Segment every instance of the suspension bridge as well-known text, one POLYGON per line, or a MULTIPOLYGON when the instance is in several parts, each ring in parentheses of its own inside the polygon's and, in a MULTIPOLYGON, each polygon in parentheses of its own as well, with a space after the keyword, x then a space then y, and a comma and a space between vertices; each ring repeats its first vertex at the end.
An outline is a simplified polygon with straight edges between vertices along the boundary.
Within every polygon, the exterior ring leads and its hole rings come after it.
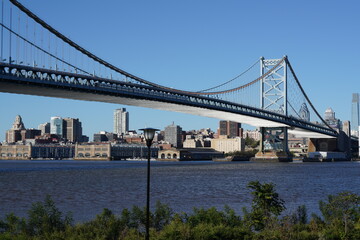
MULTIPOLYGON (((145 107, 191 114, 233 121, 261 127, 263 135, 284 135, 284 142, 280 148, 286 150, 287 132, 301 137, 322 138, 334 138, 338 137, 338 132, 330 127, 318 112, 303 89, 287 56, 277 59, 270 59, 260 58, 247 69, 234 78, 223 80, 216 86, 211 86, 206 89, 191 90, 180 90, 157 84, 153 81, 148 81, 121 69, 88 51, 52 27, 26 7, 16 0, 2 1, 1 11, 0 82, 0 91, 2 92, 104 102, 145 107)), ((276 149, 275 144, 269 147, 276 149)))

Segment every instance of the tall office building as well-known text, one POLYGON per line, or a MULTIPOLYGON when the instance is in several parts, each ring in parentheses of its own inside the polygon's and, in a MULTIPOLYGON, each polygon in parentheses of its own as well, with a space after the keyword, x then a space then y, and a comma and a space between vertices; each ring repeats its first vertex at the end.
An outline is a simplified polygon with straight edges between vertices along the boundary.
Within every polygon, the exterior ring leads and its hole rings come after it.
POLYGON ((223 120, 219 122, 219 135, 225 135, 231 138, 233 137, 237 137, 241 135, 240 132, 241 134, 240 128, 241 130, 241 123, 234 122, 232 121, 227 121, 223 120))
POLYGON ((121 109, 116 109, 114 112, 113 122, 114 124, 114 133, 118 134, 119 135, 125 135, 129 130, 129 114, 126 110, 126 108, 119 108, 121 109))
POLYGON ((59 136, 60 138, 63 137, 63 119, 60 117, 51 117, 50 124, 50 132, 51 134, 55 134, 59 136))
POLYGON ((164 131, 164 140, 170 143, 173 147, 178 148, 182 147, 182 129, 180 126, 176 125, 175 126, 173 122, 172 125, 167 126, 164 131))
POLYGON ((332 108, 328 107, 330 108, 327 108, 324 114, 324 119, 327 123, 327 124, 333 128, 338 129, 340 129, 340 120, 335 117, 335 113, 332 109, 332 108))
POLYGON ((68 141, 73 142, 81 142, 82 140, 82 125, 78 118, 64 118, 63 121, 63 137, 67 139, 68 141))
POLYGON ((48 122, 41 124, 38 126, 39 131, 40 129, 41 131, 41 135, 48 134, 50 133, 50 123, 48 122))
POLYGON ((352 113, 351 124, 351 130, 356 131, 358 131, 360 125, 359 105, 359 94, 357 93, 353 93, 352 96, 352 110, 351 115, 352 113))

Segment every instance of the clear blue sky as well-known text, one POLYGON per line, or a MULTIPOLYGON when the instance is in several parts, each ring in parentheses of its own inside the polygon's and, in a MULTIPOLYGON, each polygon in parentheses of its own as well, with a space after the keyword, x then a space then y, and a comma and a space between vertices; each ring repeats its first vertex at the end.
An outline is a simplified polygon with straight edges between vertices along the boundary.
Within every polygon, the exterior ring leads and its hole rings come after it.
MULTIPOLYGON (((332 107, 337 117, 343 120, 351 120, 351 93, 360 91, 359 83, 360 27, 360 2, 356 0, 344 1, 323 0, 315 1, 267 1, 263 0, 251 1, 229 0, 225 1, 203 0, 186 0, 182 1, 160 0, 145 1, 135 0, 88 1, 82 0, 39 0, 33 1, 21 0, 22 3, 55 28, 82 46, 117 66, 135 75, 156 83, 176 88, 198 90, 211 86, 229 79, 241 72, 261 56, 268 58, 280 58, 284 55, 288 56, 306 92, 320 113, 324 112, 327 107, 332 107)), ((17 114, 21 115, 27 128, 36 127, 41 123, 49 121, 51 116, 56 116, 80 118, 83 124, 84 133, 92 138, 93 133, 103 130, 112 131, 112 117, 114 108, 126 107, 130 113, 130 128, 136 130, 145 126, 154 127, 162 129, 173 121, 187 130, 209 127, 216 131, 218 120, 189 115, 142 108, 100 103, 0 93, 1 114, 0 119, 0 141, 5 139, 5 131, 10 128, 17 114)))

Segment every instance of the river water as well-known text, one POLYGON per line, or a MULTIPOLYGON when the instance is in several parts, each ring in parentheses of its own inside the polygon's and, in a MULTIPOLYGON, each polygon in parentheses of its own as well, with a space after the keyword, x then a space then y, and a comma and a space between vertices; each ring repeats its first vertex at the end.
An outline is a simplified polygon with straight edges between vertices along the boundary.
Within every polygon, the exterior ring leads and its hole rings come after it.
MULTIPOLYGON (((285 200, 288 214, 304 203, 310 212, 319 213, 318 206, 319 200, 325 200, 328 194, 336 194, 342 191, 351 191, 360 195, 360 162, 312 163, 295 162, 291 163, 218 162, 151 162, 151 207, 158 200, 169 205, 173 210, 190 212, 195 207, 201 207, 208 208, 214 206, 220 209, 226 204, 241 214, 242 207, 250 207, 251 199, 250 191, 246 187, 249 181, 271 182, 275 184, 281 198, 285 200)), ((146 200, 146 162, 124 161, 101 162, 59 161, 11 161, 1 160, 0 165, 0 219, 6 214, 12 212, 19 216, 25 216, 32 203, 38 201, 43 201, 48 193, 62 212, 72 211, 75 221, 84 221, 92 219, 101 212, 103 208, 108 208, 118 214, 125 208, 130 208, 134 205, 145 206, 146 200)))

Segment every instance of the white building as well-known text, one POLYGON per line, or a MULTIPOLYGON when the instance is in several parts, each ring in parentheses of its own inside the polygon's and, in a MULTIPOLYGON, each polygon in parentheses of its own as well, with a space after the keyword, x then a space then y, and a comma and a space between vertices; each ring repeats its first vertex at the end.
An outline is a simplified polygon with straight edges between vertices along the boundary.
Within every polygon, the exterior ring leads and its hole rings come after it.
POLYGON ((211 139, 211 148, 216 149, 214 150, 226 153, 238 151, 244 151, 245 149, 245 141, 244 139, 239 137, 233 138, 227 138, 227 136, 221 136, 220 138, 216 139, 211 139))
POLYGON ((113 120, 114 128, 114 133, 117 134, 119 135, 117 136, 124 135, 129 131, 129 112, 126 111, 126 108, 119 108, 121 109, 116 109, 114 112, 113 120))
POLYGON ((257 141, 259 141, 261 139, 261 135, 260 131, 256 130, 245 130, 243 133, 243 138, 246 139, 248 137, 253 139, 257 141))

